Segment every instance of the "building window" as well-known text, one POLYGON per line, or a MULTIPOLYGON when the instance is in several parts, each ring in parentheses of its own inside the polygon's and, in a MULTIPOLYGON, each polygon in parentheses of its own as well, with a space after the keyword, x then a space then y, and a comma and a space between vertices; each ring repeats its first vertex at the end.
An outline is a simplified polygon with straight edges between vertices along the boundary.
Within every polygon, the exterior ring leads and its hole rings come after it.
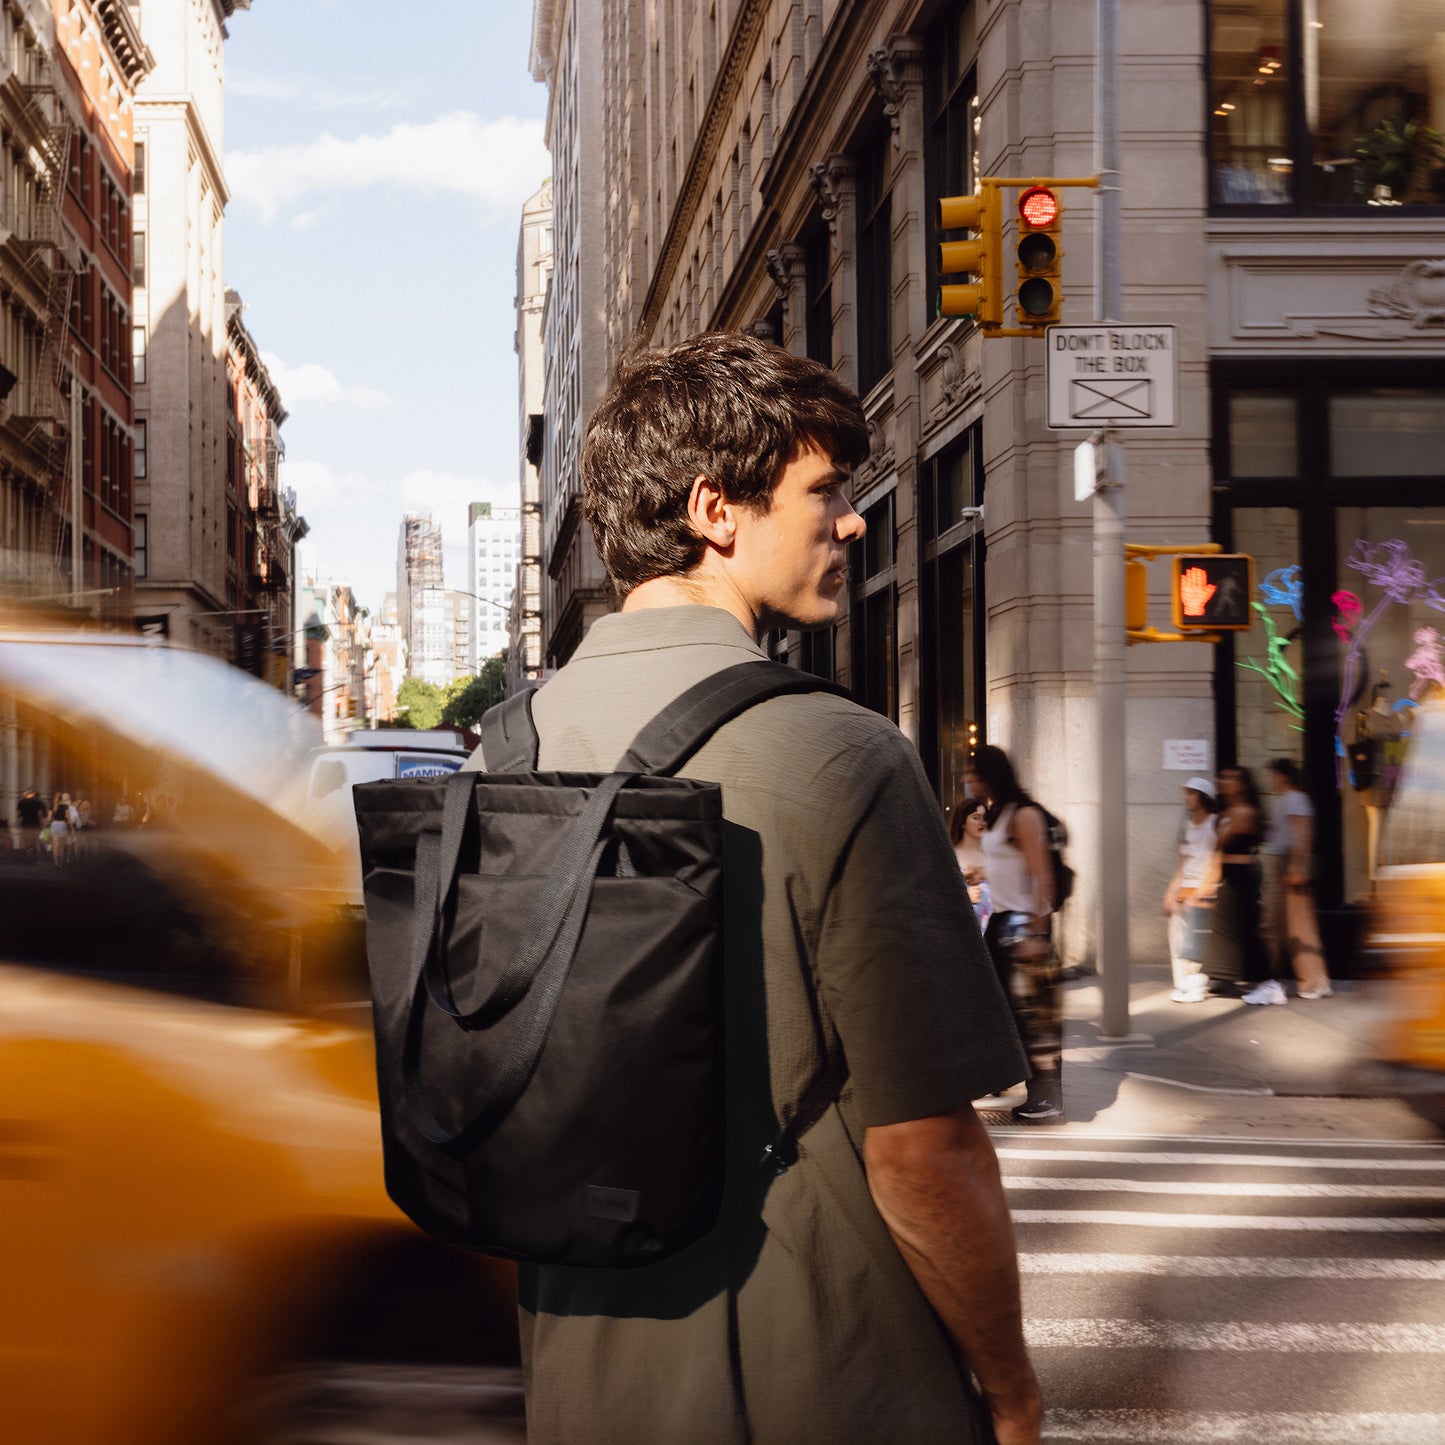
POLYGON ((827 224, 819 217, 804 239, 805 261, 806 351, 809 358, 829 367, 833 366, 833 303, 830 272, 832 253, 831 237, 827 224))
POLYGON ((859 155, 857 171, 857 289, 858 293, 857 336, 859 392, 866 395, 890 372, 892 361, 891 315, 892 306, 891 249, 891 197, 887 187, 887 170, 890 152, 890 128, 885 123, 877 127, 859 155))
POLYGON ((919 519, 923 540, 920 580, 920 676, 919 747, 924 766, 944 807, 953 808, 963 796, 963 777, 973 750, 982 740, 985 624, 982 591, 985 545, 978 520, 963 517, 963 509, 981 504, 983 484, 980 429, 977 424, 943 452, 920 465, 918 485, 919 519))
POLYGON ((146 193, 146 142, 137 141, 134 147, 133 178, 133 194, 138 196, 146 193))
POLYGON ((147 476, 147 420, 138 418, 135 423, 134 434, 134 478, 144 480, 147 476))
POLYGON ((134 234, 132 261, 132 275, 134 287, 144 288, 146 284, 146 232, 137 230, 134 234))
POLYGON ((135 575, 139 580, 148 577, 148 514, 136 513, 134 520, 133 536, 134 540, 134 561, 135 575))
POLYGON ((144 384, 147 378, 146 367, 147 336, 145 326, 134 326, 132 330, 133 341, 132 350, 133 382, 138 385, 144 384))
POLYGON ((863 513, 868 527, 864 539, 851 545, 850 571, 857 580, 852 599, 852 691, 865 706, 897 721, 896 597, 894 496, 891 492, 863 513))
MULTIPOLYGON (((939 197, 973 193, 977 189, 979 109, 976 76, 973 67, 976 50, 973 4, 964 5, 953 11, 929 32, 925 45, 926 65, 924 94, 928 128, 925 146, 926 214, 935 215, 939 197)), ((927 248, 926 325, 934 319, 939 278, 937 248, 931 244, 927 248)), ((945 234, 940 239, 965 239, 964 231, 945 234)))
POLYGON ((1430 123, 1445 110, 1445 72, 1435 61, 1442 29, 1437 7, 1420 5, 1373 7, 1350 0, 1212 0, 1210 7, 1210 121, 1212 201, 1219 206, 1291 206, 1304 209, 1350 207, 1387 212, 1403 205, 1445 205, 1445 139, 1430 123))

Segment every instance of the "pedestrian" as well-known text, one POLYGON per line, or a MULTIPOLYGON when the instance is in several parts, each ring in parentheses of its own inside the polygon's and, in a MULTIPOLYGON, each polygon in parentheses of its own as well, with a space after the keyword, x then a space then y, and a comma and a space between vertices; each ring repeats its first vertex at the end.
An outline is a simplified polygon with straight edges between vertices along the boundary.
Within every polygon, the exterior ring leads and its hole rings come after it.
POLYGON ((16 810, 20 833, 21 851, 33 861, 38 861, 41 853, 41 835, 49 816, 45 803, 34 787, 28 787, 18 800, 16 810))
POLYGON ((1311 884, 1312 870, 1314 809, 1306 791, 1301 770, 1291 759, 1277 758, 1268 765, 1267 777, 1277 799, 1272 810, 1264 851, 1264 919, 1275 965, 1286 964, 1296 978, 1296 997, 1311 1002, 1334 994, 1326 966, 1311 884))
MULTIPOLYGON (((655 1264, 626 1271, 521 1265, 518 1278, 531 1445, 863 1445, 863 1441, 1039 1441, 1042 1409, 1022 1335, 1014 1245, 991 1143, 970 1102, 1019 1080, 1026 1067, 968 908, 966 890, 917 755, 893 723, 834 694, 774 697, 726 724, 683 765, 684 775, 720 783, 725 830, 725 998, 730 1188, 717 1227, 694 1246, 655 1264), (777 1176, 760 1183, 759 1156, 841 1051, 850 1076, 777 1176)), ((629 347, 590 423, 581 461, 585 512, 622 610, 598 618, 566 664, 534 697, 542 769, 611 770, 642 726, 690 686, 733 664, 763 658, 767 630, 832 625, 847 578, 848 548, 865 530, 848 497, 851 471, 869 452, 862 405, 830 369, 747 335, 710 333, 658 351, 629 347)))
POLYGON ((67 866, 72 860, 72 841, 75 829, 76 815, 69 792, 56 794, 50 814, 50 828, 52 860, 57 867, 67 866))
POLYGON ((1048 822, 1043 810, 1023 789, 1005 752, 986 744, 975 751, 964 777, 969 790, 986 801, 986 826, 981 845, 985 857, 993 911, 984 937, 1012 1012, 1031 1067, 1026 1101, 1011 1111, 1016 1122, 1056 1123, 1064 1120, 1061 1071, 1062 1018, 1059 994, 1060 970, 1050 931, 1056 904, 1048 822))
POLYGON ((133 825, 135 814, 131 804, 126 794, 122 793, 118 797, 111 819, 112 826, 118 829, 127 830, 133 825))
POLYGON ((1209 872, 1216 844, 1215 789, 1208 779, 1193 776, 1181 789, 1185 813, 1178 840, 1178 866, 1165 891, 1163 909, 1168 918, 1168 936, 1175 1003, 1199 1002, 1209 996, 1209 976, 1202 971, 1204 943, 1209 931, 1208 911, 1198 906, 1197 895, 1209 872))
POLYGON ((991 895, 987 880, 985 857, 982 850, 982 840, 986 826, 986 804, 981 797, 966 797, 954 809, 950 819, 950 838, 968 891, 980 932, 985 930, 992 912, 991 895))
POLYGON ((1263 819, 1259 793, 1249 768, 1234 766, 1220 769, 1217 784, 1221 807, 1216 830, 1216 848, 1209 875, 1200 889, 1200 900, 1214 905, 1204 967, 1217 991, 1233 994, 1242 983, 1246 1004, 1284 1004, 1287 999, 1281 986, 1273 979, 1261 931, 1261 869, 1258 855, 1263 819))

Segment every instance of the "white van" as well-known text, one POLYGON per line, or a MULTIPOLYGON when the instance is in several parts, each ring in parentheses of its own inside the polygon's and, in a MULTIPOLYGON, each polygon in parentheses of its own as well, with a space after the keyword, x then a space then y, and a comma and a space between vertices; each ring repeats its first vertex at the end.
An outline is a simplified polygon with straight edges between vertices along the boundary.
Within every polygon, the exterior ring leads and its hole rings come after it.
POLYGON ((305 801, 307 826, 334 847, 356 860, 355 892, 360 895, 359 847, 352 798, 354 784, 392 778, 442 777, 462 769, 470 751, 461 736, 445 730, 374 729, 354 731, 342 745, 319 748, 311 755, 305 801))

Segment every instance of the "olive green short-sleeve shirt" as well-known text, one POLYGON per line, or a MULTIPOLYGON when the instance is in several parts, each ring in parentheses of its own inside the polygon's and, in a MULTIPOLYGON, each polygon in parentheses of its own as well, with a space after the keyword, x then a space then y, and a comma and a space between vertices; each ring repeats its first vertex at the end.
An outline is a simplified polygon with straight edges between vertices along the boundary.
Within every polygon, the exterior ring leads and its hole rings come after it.
MULTIPOLYGON (((841 697, 816 694, 769 699, 722 729, 679 771, 723 785, 729 1196, 719 1227, 704 1241, 660 1264, 622 1272, 526 1266, 520 1273, 531 1445, 743 1445, 868 1445, 984 1439, 968 1378, 873 1206, 861 1160, 865 1128, 943 1113, 1021 1080, 1027 1071, 1011 1019, 981 940, 940 814, 913 748, 891 722, 841 697), (798 1163, 770 1183, 755 1165, 762 1148, 839 1050, 850 1068, 841 1098, 801 1140, 798 1163)), ((571 661, 535 696, 542 769, 609 771, 649 719, 694 683, 730 665, 766 656, 728 612, 694 605, 617 614, 598 620, 571 661)))

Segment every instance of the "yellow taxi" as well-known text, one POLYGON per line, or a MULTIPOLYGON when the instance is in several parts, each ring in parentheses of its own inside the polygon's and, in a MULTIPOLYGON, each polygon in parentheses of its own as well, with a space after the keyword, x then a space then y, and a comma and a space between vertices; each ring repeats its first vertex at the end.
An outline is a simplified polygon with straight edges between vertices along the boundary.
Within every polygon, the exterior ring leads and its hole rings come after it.
POLYGON ((269 1445, 290 1441, 414 1439, 427 1413, 472 1421, 471 1439, 523 1439, 513 1281, 508 1267, 453 1251, 419 1233, 385 1195, 360 919, 346 902, 351 864, 300 826, 313 722, 283 695, 208 657, 124 638, 0 633, 0 772, 10 809, 27 786, 86 795, 94 822, 60 858, 11 829, 0 870, 0 1440, 25 1445, 269 1445))
POLYGON ((1386 825, 1374 902, 1371 947, 1386 960, 1394 1004, 1381 1047, 1382 1060, 1390 1066, 1394 1089, 1419 1113, 1445 1130, 1445 698, 1437 697, 1412 710, 1409 747, 1386 825))

